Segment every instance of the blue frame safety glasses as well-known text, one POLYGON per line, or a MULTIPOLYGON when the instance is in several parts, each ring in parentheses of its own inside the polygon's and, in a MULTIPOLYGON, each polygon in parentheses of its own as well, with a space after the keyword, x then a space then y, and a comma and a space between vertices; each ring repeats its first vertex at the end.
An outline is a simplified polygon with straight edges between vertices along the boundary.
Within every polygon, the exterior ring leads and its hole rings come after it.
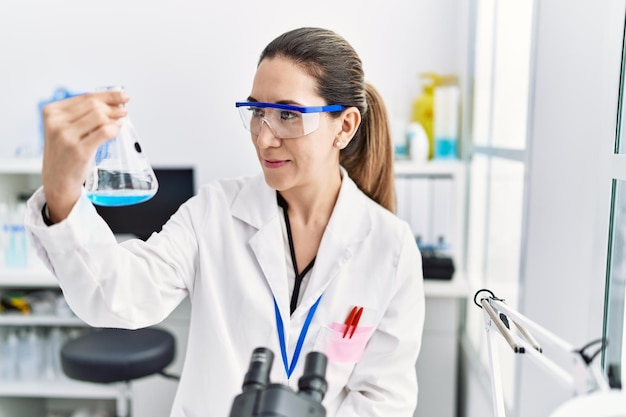
POLYGON ((235 104, 239 111, 240 116, 244 126, 252 135, 256 135, 260 134, 263 123, 266 123, 276 138, 284 139, 290 139, 305 136, 316 131, 319 127, 321 113, 340 111, 346 108, 345 106, 336 104, 323 106, 300 106, 262 102, 236 102, 235 104))

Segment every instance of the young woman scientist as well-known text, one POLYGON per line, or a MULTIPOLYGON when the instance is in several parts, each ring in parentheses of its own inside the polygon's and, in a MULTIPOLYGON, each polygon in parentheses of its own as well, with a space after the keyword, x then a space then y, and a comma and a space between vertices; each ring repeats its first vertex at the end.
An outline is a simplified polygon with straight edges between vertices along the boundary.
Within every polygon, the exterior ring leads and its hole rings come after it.
POLYGON ((85 322, 98 327, 138 328, 158 324, 188 295, 192 308, 185 364, 171 413, 172 417, 227 417, 234 398, 239 393, 254 347, 267 347, 276 353, 270 381, 296 387, 308 352, 315 350, 328 355, 328 389, 323 402, 329 417, 411 417, 418 397, 415 364, 420 347, 424 316, 424 301, 421 258, 409 226, 393 214, 394 203, 391 143, 384 105, 375 90, 365 81, 361 61, 351 46, 334 32, 316 28, 300 28, 277 37, 262 52, 247 103, 237 103, 245 127, 249 130, 262 170, 262 176, 211 181, 177 211, 159 233, 144 241, 130 240, 120 244, 83 193, 85 175, 97 147, 116 134, 128 96, 117 91, 91 93, 50 104, 44 108, 45 145, 41 188, 30 198, 26 222, 42 258, 57 277, 71 307, 85 322), (346 319, 355 306, 363 309, 355 332, 344 335, 346 319), (294 358, 300 340, 301 355, 294 358))

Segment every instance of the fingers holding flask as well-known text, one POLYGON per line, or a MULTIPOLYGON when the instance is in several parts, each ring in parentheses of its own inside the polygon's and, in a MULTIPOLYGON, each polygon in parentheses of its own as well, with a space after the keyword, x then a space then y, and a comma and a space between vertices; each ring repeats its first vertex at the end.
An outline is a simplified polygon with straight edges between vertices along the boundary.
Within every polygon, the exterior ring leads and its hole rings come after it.
POLYGON ((80 196, 87 172, 96 150, 102 143, 116 136, 121 126, 121 119, 127 115, 125 104, 130 100, 126 93, 119 91, 102 91, 104 92, 89 93, 48 104, 42 110, 44 129, 44 150, 42 174, 42 180, 51 220, 58 221, 64 219, 80 196))

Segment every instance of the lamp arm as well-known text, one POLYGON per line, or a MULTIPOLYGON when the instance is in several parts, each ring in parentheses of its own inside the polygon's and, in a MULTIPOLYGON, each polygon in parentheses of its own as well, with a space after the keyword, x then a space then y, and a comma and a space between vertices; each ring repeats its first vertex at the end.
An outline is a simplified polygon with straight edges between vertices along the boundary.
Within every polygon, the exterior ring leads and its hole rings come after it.
POLYGON ((576 350, 573 346, 522 314, 516 310, 513 309, 500 300, 490 300, 489 302, 498 310, 513 318, 514 320, 532 331, 541 339, 548 341, 552 344, 560 349, 560 350, 569 354, 576 350))
POLYGON ((574 390, 578 394, 587 393, 594 390, 611 390, 608 382, 600 369, 592 364, 590 359, 586 357, 582 350, 576 350, 573 346, 514 309, 507 305, 488 290, 480 290, 476 295, 474 300, 475 304, 482 308, 484 319, 489 351, 490 370, 493 394, 493 405, 496 417, 505 417, 498 353, 495 344, 493 329, 504 338, 515 353, 522 354, 526 353, 530 359, 546 370, 563 385, 574 390), (541 346, 531 331, 542 341, 546 341, 566 355, 574 356, 575 365, 573 369, 566 370, 545 355, 541 346), (492 297, 481 298, 479 304, 475 299, 481 291, 488 291, 492 297), (520 334, 511 330, 511 321, 520 334))

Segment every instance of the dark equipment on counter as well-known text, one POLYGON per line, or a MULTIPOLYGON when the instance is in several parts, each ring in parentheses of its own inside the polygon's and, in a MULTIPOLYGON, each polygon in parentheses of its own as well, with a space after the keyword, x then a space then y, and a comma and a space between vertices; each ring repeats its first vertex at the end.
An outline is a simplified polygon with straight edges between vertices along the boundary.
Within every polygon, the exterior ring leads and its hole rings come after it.
POLYGON ((425 279, 446 280, 451 280, 455 271, 455 267, 452 258, 442 254, 435 250, 422 250, 422 255, 423 275, 425 279))

